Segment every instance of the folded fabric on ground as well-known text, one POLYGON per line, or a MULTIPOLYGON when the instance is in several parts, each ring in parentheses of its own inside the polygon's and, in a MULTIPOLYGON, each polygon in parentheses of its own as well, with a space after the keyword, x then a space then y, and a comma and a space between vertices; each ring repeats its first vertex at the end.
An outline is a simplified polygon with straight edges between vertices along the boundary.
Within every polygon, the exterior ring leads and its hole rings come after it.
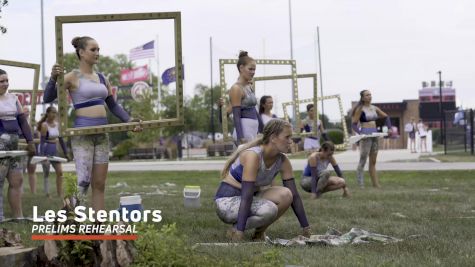
POLYGON ((266 237, 266 242, 273 245, 290 246, 320 245, 339 246, 349 244, 374 243, 378 243, 387 244, 402 241, 402 239, 395 238, 390 236, 373 233, 357 228, 352 228, 348 233, 343 234, 338 231, 334 229, 328 230, 326 234, 322 235, 313 235, 309 238, 302 236, 298 236, 290 240, 277 238, 273 239, 266 237))

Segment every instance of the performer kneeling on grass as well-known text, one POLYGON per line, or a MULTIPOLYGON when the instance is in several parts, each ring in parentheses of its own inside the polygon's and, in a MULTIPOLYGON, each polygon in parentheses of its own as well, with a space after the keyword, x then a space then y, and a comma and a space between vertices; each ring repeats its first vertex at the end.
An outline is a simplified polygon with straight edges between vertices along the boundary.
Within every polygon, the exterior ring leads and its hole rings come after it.
MULTIPOLYGON (((18 150, 18 142, 20 129, 28 144, 27 149, 29 156, 35 155, 36 151, 33 141, 31 130, 27 120, 27 116, 23 113, 23 109, 16 95, 7 92, 9 84, 8 74, 0 68, 0 151, 7 151, 18 150)), ((12 213, 12 218, 22 218, 22 203, 21 199, 23 178, 22 171, 21 157, 6 157, 0 159, 0 221, 3 221, 3 187, 6 177, 9 183, 8 192, 8 199, 12 213)))
POLYGON ((335 149, 334 144, 330 141, 325 141, 317 152, 313 152, 308 158, 308 162, 303 172, 302 176, 301 185, 304 190, 311 193, 311 198, 314 199, 320 197, 325 192, 343 189, 343 197, 349 197, 350 195, 346 186, 346 183, 343 177, 343 174, 336 161, 333 155, 335 149), (330 162, 338 177, 334 176, 331 176, 330 171, 326 170, 330 162))
MULTIPOLYGON (((43 156, 57 156, 57 151, 56 142, 58 139, 62 149, 65 156, 69 159, 66 146, 62 137, 59 136, 58 122, 56 120, 57 111, 55 107, 51 106, 46 109, 46 113, 41 119, 38 123, 37 130, 41 133, 40 150, 40 154, 43 156)), ((62 183, 63 179, 62 166, 60 162, 51 162, 51 164, 55 170, 56 176, 56 185, 57 195, 62 198, 62 183)), ((47 197, 49 197, 49 180, 48 180, 50 169, 50 162, 45 160, 42 164, 44 179, 44 191, 47 197)))
MULTIPOLYGON (((389 130, 389 134, 392 132, 390 118, 387 114, 377 107, 371 104, 372 98, 371 92, 368 90, 364 90, 360 92, 360 100, 357 106, 353 109, 352 116, 352 129, 358 134, 363 134, 368 135, 377 132, 376 121, 379 118, 386 118, 386 125, 389 130), (357 127, 360 122, 361 129, 357 127)), ((375 168, 379 145, 378 144, 378 137, 371 137, 369 138, 365 138, 359 141, 360 153, 360 158, 357 170, 357 181, 360 187, 364 187, 363 171, 369 154, 369 171, 372 181, 373 187, 380 188, 379 180, 375 168)))
POLYGON ((293 176, 292 167, 289 160, 283 153, 288 151, 289 147, 292 142, 291 137, 292 133, 291 126, 288 122, 279 119, 275 119, 268 122, 263 131, 263 136, 238 148, 226 163, 221 174, 223 179, 217 191, 215 198, 218 216, 223 222, 235 225, 228 232, 228 237, 235 241, 243 239, 245 229, 255 229, 253 240, 265 240, 265 230, 275 221, 291 206, 295 213, 302 228, 302 235, 310 237, 310 226, 307 220, 302 201, 298 193, 293 176), (275 177, 280 171, 284 187, 271 185, 275 177))
MULTIPOLYGON (((93 38, 85 36, 83 37, 75 37, 72 42, 79 60, 79 70, 74 70, 68 73, 64 77, 64 81, 65 87, 69 92, 74 105, 76 116, 74 127, 83 127, 103 125, 107 124, 106 111, 104 104, 106 104, 111 112, 123 122, 140 121, 138 120, 132 120, 125 110, 119 105, 114 100, 110 83, 103 74, 95 72, 93 68, 98 61, 99 57, 99 45, 93 38)), ((91 134, 93 135, 75 136, 71 137, 74 158, 76 166, 76 171, 78 178, 78 185, 82 194, 86 194, 90 183, 92 187, 92 208, 95 210, 104 210, 104 199, 105 183, 107 175, 109 156, 109 141, 108 134, 91 134)), ((54 101, 57 96, 56 85, 56 80, 59 74, 63 71, 61 66, 55 64, 52 69, 51 78, 47 85, 44 94, 44 102, 47 103, 54 101)), ((142 127, 136 127, 133 131, 141 131, 142 127)))

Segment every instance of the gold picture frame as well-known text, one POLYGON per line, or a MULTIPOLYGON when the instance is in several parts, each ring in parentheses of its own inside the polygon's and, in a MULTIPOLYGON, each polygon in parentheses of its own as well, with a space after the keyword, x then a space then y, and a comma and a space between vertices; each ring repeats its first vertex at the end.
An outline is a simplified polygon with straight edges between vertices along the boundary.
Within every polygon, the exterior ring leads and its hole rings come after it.
MULTIPOLYGON (((312 79, 314 100, 314 106, 317 107, 317 74, 315 73, 311 73, 307 74, 297 74, 297 79, 311 78, 312 79)), ((279 75, 277 76, 270 76, 256 77, 255 76, 254 81, 262 81, 277 80, 290 79, 293 77, 290 75, 279 75)), ((297 112, 297 116, 296 121, 297 125, 295 126, 298 128, 300 124, 300 113, 301 112, 297 112)), ((318 130, 316 126, 316 121, 315 121, 313 126, 314 132, 312 133, 307 133, 310 134, 318 134, 318 130)), ((289 121, 289 117, 287 113, 285 107, 284 110, 284 119, 288 121, 289 121)), ((284 102, 287 103, 292 103, 300 100, 297 98, 290 102, 284 102)), ((317 108, 314 108, 315 115, 316 117, 318 113, 317 108)), ((294 110, 294 115, 296 110, 298 111, 298 110, 297 106, 294 110)))
POLYGON ((152 20, 161 20, 174 19, 174 24, 176 83, 176 117, 169 119, 152 120, 148 121, 112 124, 88 127, 68 128, 68 112, 67 93, 64 89, 64 74, 59 75, 57 80, 58 86, 58 98, 59 128, 61 136, 69 136, 95 134, 111 132, 130 131, 140 124, 143 129, 173 126, 179 126, 184 124, 183 95, 183 72, 182 49, 181 26, 181 12, 157 12, 153 13, 138 13, 116 14, 83 15, 73 16, 55 16, 56 40, 56 63, 63 65, 64 54, 63 53, 63 24, 76 23, 106 22, 123 21, 152 20))
POLYGON ((29 123, 32 128, 35 122, 36 110, 36 102, 38 89, 39 85, 40 65, 38 64, 24 62, 5 60, 0 60, 0 65, 7 66, 22 68, 33 69, 34 71, 33 83, 31 89, 26 89, 18 88, 8 89, 8 92, 13 93, 26 93, 30 92, 32 95, 32 100, 30 114, 30 118, 29 123))
MULTIPOLYGON (((337 99, 339 106, 342 123, 342 125, 344 140, 342 144, 335 144, 335 148, 340 149, 346 149, 348 145, 349 138, 348 131, 345 119, 345 115, 343 110, 343 106, 340 95, 336 94, 337 95, 332 95, 321 97, 317 97, 316 100, 318 101, 322 101, 332 99, 337 99)), ((299 100, 296 102, 286 102, 282 103, 283 108, 284 112, 284 119, 286 119, 287 120, 289 116, 287 111, 287 107, 293 105, 295 106, 295 103, 301 104, 308 103, 312 103, 316 106, 314 98, 308 98, 310 99, 305 99, 299 100)), ((308 133, 294 133, 294 135, 299 136, 304 136, 310 134, 308 133)), ((318 112, 317 114, 316 118, 318 118, 318 112)))
MULTIPOLYGON (((287 65, 291 66, 291 75, 287 75, 290 77, 285 79, 292 79, 292 96, 294 101, 298 99, 298 88, 296 64, 296 60, 268 59, 255 59, 256 64, 261 65, 287 65)), ((221 94, 223 97, 226 95, 227 89, 225 78, 225 65, 236 65, 239 59, 219 59, 220 79, 221 94)), ((228 127, 228 118, 226 112, 222 112, 222 122, 223 138, 226 142, 232 140, 232 136, 229 134, 228 127)), ((227 110, 227 105, 226 100, 222 108, 223 110, 227 110)), ((268 76, 271 77, 281 77, 279 76, 268 76)), ((295 110, 298 116, 298 109, 295 110)), ((300 122, 299 118, 297 123, 301 123, 300 122)), ((264 76, 259 78, 265 78, 264 76)), ((256 81, 256 78, 253 79, 256 81)))

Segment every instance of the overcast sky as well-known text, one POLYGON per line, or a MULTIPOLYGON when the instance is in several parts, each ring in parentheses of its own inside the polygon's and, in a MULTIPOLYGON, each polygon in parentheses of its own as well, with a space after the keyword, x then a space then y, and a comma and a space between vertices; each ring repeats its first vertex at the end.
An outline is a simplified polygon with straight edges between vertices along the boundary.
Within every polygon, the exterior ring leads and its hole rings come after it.
MULTIPOLYGON (((475 54, 473 50, 475 43, 475 1, 463 0, 442 1, 438 0, 336 0, 314 1, 292 0, 293 51, 298 73, 311 73, 316 71, 315 35, 316 27, 320 27, 323 88, 326 95, 341 94, 345 110, 349 108, 351 102, 358 99, 360 90, 368 88, 373 92, 373 102, 393 102, 417 98, 422 81, 438 80, 437 71, 442 70, 443 80, 452 80, 456 91, 458 105, 475 108, 475 54)), ((44 12, 45 16, 46 70, 47 75, 55 59, 54 17, 61 15, 77 15, 118 13, 181 11, 183 50, 185 66, 185 94, 192 95, 194 86, 199 83, 210 84, 209 37, 213 37, 213 80, 216 85, 219 81, 218 58, 236 58, 239 50, 247 50, 253 58, 290 59, 289 12, 289 0, 232 0, 220 1, 202 0, 198 1, 122 0, 45 0, 44 12)), ((173 24, 166 21, 149 22, 78 26, 74 25, 65 27, 65 49, 70 52, 72 48, 69 44, 71 37, 78 35, 90 35, 98 41, 103 55, 126 53, 132 48, 158 38, 160 71, 172 66, 174 61, 173 38, 173 24)), ((1 23, 9 28, 7 34, 0 35, 0 58, 41 64, 40 0, 10 0, 9 5, 3 9, 1 23)), ((291 89, 289 81, 261 83, 257 85, 257 95, 270 94, 276 98, 278 115, 283 115, 280 103, 291 100, 291 89)), ((274 68, 259 65, 257 75, 276 75, 289 74, 289 67, 274 68)), ((311 96, 311 81, 299 80, 299 96, 303 98, 311 96)), ((15 72, 11 74, 12 86, 28 86, 32 82, 15 72)), ((229 65, 226 69, 227 84, 233 83, 237 77, 235 67, 229 65)), ((336 101, 326 105, 332 119, 339 117, 336 101)), ((146 60, 136 65, 148 64, 146 60)), ((156 73, 156 63, 152 68, 156 73)))

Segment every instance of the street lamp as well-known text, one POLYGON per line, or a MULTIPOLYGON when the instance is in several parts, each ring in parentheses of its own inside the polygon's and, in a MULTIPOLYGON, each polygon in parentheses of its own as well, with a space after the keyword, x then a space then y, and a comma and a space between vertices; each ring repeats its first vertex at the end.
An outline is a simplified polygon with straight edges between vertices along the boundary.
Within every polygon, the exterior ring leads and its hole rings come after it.
POLYGON ((444 144, 444 138, 443 133, 444 135, 443 119, 443 115, 442 98, 442 80, 441 76, 442 72, 440 71, 438 71, 439 79, 439 103, 440 121, 440 144, 444 144))

